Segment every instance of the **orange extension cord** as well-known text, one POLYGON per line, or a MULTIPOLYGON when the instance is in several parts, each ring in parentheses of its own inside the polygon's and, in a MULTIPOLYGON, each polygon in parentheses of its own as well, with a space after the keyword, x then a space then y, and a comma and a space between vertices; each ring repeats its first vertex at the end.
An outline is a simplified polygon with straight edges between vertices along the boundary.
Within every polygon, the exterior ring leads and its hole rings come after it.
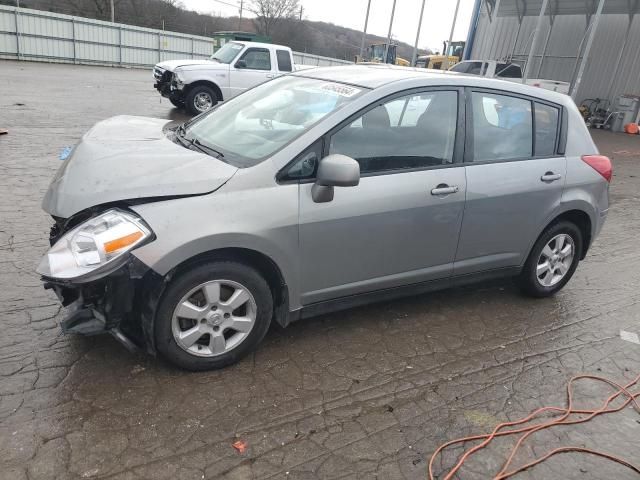
POLYGON ((575 452, 580 452, 601 457, 623 465, 640 474, 640 467, 634 465, 627 461, 607 453, 580 447, 561 447, 553 450, 535 460, 509 471, 508 470, 519 448, 528 437, 538 431, 558 425, 571 425, 587 422, 599 414, 618 412, 631 403, 639 414, 640 406, 636 400, 640 396, 640 392, 634 394, 628 390, 640 381, 640 375, 633 381, 624 386, 602 377, 591 375, 581 375, 571 378, 567 386, 567 393, 568 403, 566 408, 554 407, 543 407, 536 410, 525 418, 517 421, 501 423, 489 434, 465 437, 450 441, 440 446, 431 457, 428 468, 429 480, 434 480, 433 464, 438 455, 449 446, 479 440, 485 440, 468 450, 462 455, 457 463, 443 478, 449 480, 455 475, 471 455, 485 447, 496 437, 509 435, 522 434, 517 441, 503 467, 492 479, 501 480, 509 478, 544 461, 558 453, 575 452), (581 410, 573 408, 573 384, 580 379, 590 379, 603 382, 618 389, 608 398, 601 407, 595 410, 581 410), (501 431, 505 427, 525 424, 544 412, 557 412, 561 414, 558 418, 516 429, 501 431), (610 403, 622 395, 626 396, 625 402, 617 407, 610 408, 610 403), (576 415, 587 415, 581 418, 570 420, 569 416, 576 415))

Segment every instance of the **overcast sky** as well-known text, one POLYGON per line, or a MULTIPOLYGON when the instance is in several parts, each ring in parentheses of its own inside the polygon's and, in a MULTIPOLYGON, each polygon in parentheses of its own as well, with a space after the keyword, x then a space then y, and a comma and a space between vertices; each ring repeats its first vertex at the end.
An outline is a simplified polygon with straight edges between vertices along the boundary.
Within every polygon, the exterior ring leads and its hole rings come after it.
MULTIPOLYGON (((304 19, 328 22, 360 30, 363 30, 367 0, 301 0, 304 19)), ((419 48, 429 47, 438 51, 442 50, 442 42, 448 38, 455 10, 456 0, 426 0, 425 10, 419 42, 419 48)), ((397 0, 392 33, 393 37, 413 45, 416 33, 422 0, 397 0)), ((371 0, 371 10, 367 32, 382 36, 387 36, 393 0, 371 0)), ((186 8, 205 13, 213 13, 224 16, 238 15, 238 8, 226 4, 239 5, 240 0, 181 0, 186 8)), ((454 40, 466 40, 474 0, 461 0, 454 36, 454 40)), ((246 17, 251 15, 245 11, 246 17)))

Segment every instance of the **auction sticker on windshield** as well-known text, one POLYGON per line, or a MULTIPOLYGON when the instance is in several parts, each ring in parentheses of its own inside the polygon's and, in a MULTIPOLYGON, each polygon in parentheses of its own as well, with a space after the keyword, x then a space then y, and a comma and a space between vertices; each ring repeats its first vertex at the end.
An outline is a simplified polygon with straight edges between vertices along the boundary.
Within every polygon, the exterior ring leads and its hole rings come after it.
POLYGON ((319 87, 323 90, 329 91, 337 94, 341 96, 349 98, 361 92, 361 90, 357 88, 342 84, 336 83, 326 83, 319 87))

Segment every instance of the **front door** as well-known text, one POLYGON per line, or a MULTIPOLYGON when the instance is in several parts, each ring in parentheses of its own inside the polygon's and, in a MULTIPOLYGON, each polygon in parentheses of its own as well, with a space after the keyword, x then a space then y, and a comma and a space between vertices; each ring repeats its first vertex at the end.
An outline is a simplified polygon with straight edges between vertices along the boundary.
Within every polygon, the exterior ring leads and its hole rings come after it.
POLYGON ((515 96, 502 95, 487 91, 473 91, 470 95, 470 109, 472 113, 473 135, 468 138, 466 158, 467 199, 454 271, 455 275, 519 266, 525 261, 530 248, 560 203, 566 175, 566 158, 558 153, 561 110, 556 106, 515 96))
POLYGON ((270 50, 266 48, 249 47, 230 68, 230 89, 232 96, 236 96, 246 90, 275 77, 275 66, 272 61, 270 50))
POLYGON ((431 90, 396 97, 367 111, 364 115, 351 119, 325 139, 325 153, 340 153, 356 159, 360 163, 361 183, 355 187, 335 188, 334 200, 327 203, 315 203, 311 196, 312 182, 300 185, 300 233, 302 298, 303 305, 360 293, 450 277, 452 271, 464 205, 466 184, 463 164, 455 162, 460 154, 462 132, 458 132, 458 90, 431 90))

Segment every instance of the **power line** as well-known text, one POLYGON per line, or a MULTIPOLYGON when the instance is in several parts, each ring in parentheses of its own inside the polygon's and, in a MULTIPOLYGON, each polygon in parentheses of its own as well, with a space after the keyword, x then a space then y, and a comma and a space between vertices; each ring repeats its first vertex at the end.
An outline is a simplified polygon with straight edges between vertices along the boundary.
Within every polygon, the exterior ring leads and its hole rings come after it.
POLYGON ((229 6, 236 8, 240 8, 240 5, 238 4, 234 4, 226 2, 222 0, 212 0, 215 2, 229 6))

